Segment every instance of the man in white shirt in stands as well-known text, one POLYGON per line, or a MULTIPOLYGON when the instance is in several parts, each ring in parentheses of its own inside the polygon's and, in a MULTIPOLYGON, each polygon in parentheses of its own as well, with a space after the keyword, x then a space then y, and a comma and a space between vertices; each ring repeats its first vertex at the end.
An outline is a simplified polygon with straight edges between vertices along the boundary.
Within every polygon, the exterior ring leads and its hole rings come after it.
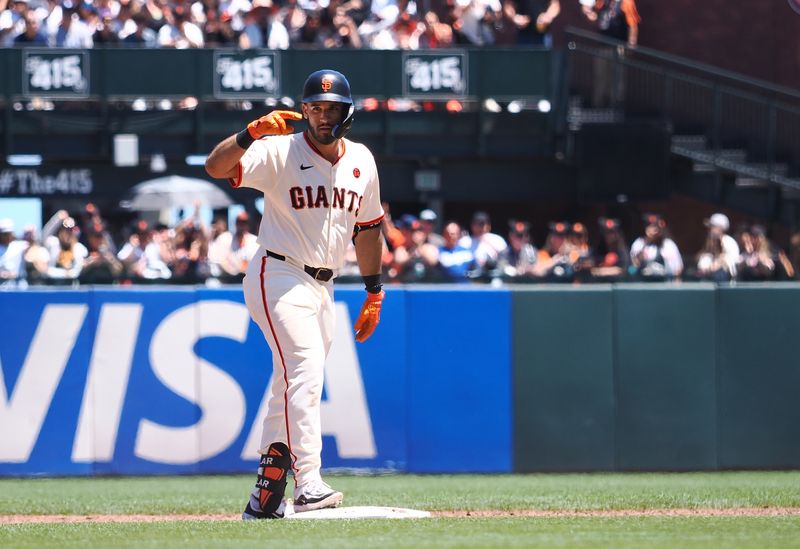
POLYGON ((491 223, 489 215, 485 212, 479 211, 474 214, 471 223, 471 236, 463 236, 459 242, 459 245, 472 251, 478 266, 483 269, 491 269, 496 265, 501 253, 507 248, 507 244, 504 238, 497 234, 491 232, 491 223))

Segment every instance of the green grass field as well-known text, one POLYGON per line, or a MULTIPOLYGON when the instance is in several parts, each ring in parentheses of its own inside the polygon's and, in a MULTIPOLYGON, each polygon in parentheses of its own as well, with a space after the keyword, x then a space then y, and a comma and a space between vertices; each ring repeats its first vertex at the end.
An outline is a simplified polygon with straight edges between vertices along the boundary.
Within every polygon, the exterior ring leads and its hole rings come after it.
MULTIPOLYGON (((396 521, 383 520, 291 521, 287 520, 248 522, 203 520, 176 522, 133 523, 0 524, 0 547, 67 546, 263 546, 277 542, 292 547, 511 547, 737 547, 800 547, 800 516, 636 516, 463 517, 396 521)), ((345 504, 409 507, 430 510, 585 510, 715 509, 800 507, 800 472, 739 473, 450 476, 326 476, 327 481, 345 493, 345 504)), ((255 477, 249 476, 80 479, 0 479, 0 515, 177 514, 239 514, 255 477)))

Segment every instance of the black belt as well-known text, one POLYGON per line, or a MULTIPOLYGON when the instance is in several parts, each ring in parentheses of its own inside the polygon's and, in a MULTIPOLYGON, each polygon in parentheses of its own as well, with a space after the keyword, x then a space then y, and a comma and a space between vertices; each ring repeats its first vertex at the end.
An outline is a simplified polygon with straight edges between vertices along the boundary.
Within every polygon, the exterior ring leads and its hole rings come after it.
MULTIPOLYGON (((326 268, 317 268, 306 265, 302 265, 304 271, 317 281, 327 282, 332 278, 334 273, 332 269, 326 268)), ((281 261, 286 261, 291 263, 295 263, 292 261, 288 261, 286 256, 275 253, 269 250, 266 250, 267 256, 272 257, 281 261)))

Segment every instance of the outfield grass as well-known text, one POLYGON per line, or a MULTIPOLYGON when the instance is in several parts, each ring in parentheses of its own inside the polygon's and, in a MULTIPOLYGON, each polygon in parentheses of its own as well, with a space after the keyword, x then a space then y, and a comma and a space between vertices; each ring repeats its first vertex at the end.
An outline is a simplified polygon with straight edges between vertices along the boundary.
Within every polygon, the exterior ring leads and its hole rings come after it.
MULTIPOLYGON (((800 517, 677 517, 637 516, 633 517, 502 517, 438 518, 409 521, 293 521, 221 522, 209 521, 102 524, 25 524, 0 526, 0 547, 48 546, 159 546, 261 546, 279 541, 293 547, 490 547, 715 547, 800 547, 800 517)), ((431 510, 526 509, 572 510, 769 507, 800 507, 800 472, 737 473, 450 476, 326 476, 328 482, 345 492, 345 505, 377 505, 411 507, 431 510)), ((255 477, 247 476, 74 479, 0 479, 0 514, 96 514, 239 513, 255 477)))
POLYGON ((167 547, 182 545, 197 547, 274 547, 276 543, 289 548, 317 547, 326 548, 378 547, 385 549, 400 547, 432 547, 440 548, 463 547, 493 548, 510 547, 585 547, 644 548, 737 547, 757 549, 800 546, 800 524, 797 519, 781 518, 645 518, 535 518, 426 519, 401 521, 377 520, 343 521, 275 521, 254 523, 216 522, 15 525, 0 527, 0 544, 6 547, 144 546, 167 547))
MULTIPOLYGON (((523 475, 451 475, 325 476, 331 485, 344 492, 346 505, 372 505, 410 507, 429 510, 510 509, 630 509, 759 507, 766 506, 800 507, 800 472, 743 472, 735 473, 523 475)), ((255 480, 255 474, 246 476, 19 479, 0 480, 0 514, 85 514, 234 513, 240 511, 255 480)))

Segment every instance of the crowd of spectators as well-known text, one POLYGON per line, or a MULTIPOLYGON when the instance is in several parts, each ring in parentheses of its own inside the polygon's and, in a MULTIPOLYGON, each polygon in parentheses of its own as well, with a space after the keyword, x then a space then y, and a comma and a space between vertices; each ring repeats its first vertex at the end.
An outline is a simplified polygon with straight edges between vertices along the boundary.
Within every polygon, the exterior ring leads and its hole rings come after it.
MULTIPOLYGON (((592 228, 581 222, 556 221, 549 223, 546 236, 539 247, 533 240, 529 221, 512 219, 504 231, 495 232, 487 212, 475 212, 467 227, 454 220, 441 220, 432 209, 392 218, 388 204, 383 204, 387 214, 382 228, 385 243, 382 261, 386 283, 525 283, 548 282, 582 283, 599 282, 704 280, 713 282, 795 280, 800 266, 800 231, 792 237, 788 253, 769 240, 765 227, 757 224, 742 225, 732 232, 728 217, 718 212, 705 219, 706 238, 688 253, 681 250, 671 236, 665 218, 657 214, 646 214, 641 221, 642 233, 629 244, 618 219, 600 218, 592 228)), ((244 211, 236 215, 233 229, 229 229, 226 215, 216 216, 210 226, 203 222, 197 207, 174 226, 137 219, 115 238, 97 207, 90 203, 75 216, 61 209, 47 222, 38 236, 36 226, 25 226, 18 235, 10 219, 0 219, 0 286, 103 284, 198 284, 215 285, 241 282, 250 259, 260 247, 254 234, 259 222, 244 211)), ((343 268, 337 274, 338 283, 360 282, 355 250, 351 243, 343 268)))
MULTIPOLYGON (((490 216, 484 212, 475 212, 467 228, 452 220, 445 222, 439 235, 431 229, 438 221, 435 211, 423 210, 419 215, 405 214, 396 219, 388 215, 384 225, 386 246, 383 261, 386 279, 400 282, 502 283, 549 282, 601 282, 703 280, 716 282, 784 280, 795 279, 800 262, 800 232, 793 237, 789 255, 768 239, 765 228, 758 224, 742 226, 731 236, 729 219, 723 213, 715 213, 704 221, 707 234, 705 241, 689 254, 682 253, 671 237, 664 216, 646 213, 642 220, 642 234, 629 243, 617 218, 598 218, 594 241, 590 237, 590 228, 582 222, 556 221, 549 223, 547 235, 539 248, 532 240, 530 222, 512 219, 503 235, 493 232, 490 216)), ((357 269, 352 254, 342 276, 356 279, 357 269)))
POLYGON ((122 46, 126 47, 179 48, 225 47, 282 49, 307 47, 326 48, 419 49, 451 47, 461 45, 551 45, 550 25, 560 12, 560 0, 170 0, 0 0, 0 47, 26 46, 82 48, 122 46))
POLYGON ((64 210, 58 211, 44 226, 40 236, 34 226, 25 226, 18 240, 11 219, 0 219, 0 286, 25 287, 29 285, 122 284, 203 284, 240 282, 250 258, 258 249, 256 237, 251 231, 250 217, 245 211, 237 215, 233 231, 229 230, 226 216, 215 218, 210 228, 201 220, 198 209, 172 227, 161 223, 151 224, 140 218, 124 231, 120 240, 115 240, 97 207, 89 202, 80 214, 74 217, 64 210))

